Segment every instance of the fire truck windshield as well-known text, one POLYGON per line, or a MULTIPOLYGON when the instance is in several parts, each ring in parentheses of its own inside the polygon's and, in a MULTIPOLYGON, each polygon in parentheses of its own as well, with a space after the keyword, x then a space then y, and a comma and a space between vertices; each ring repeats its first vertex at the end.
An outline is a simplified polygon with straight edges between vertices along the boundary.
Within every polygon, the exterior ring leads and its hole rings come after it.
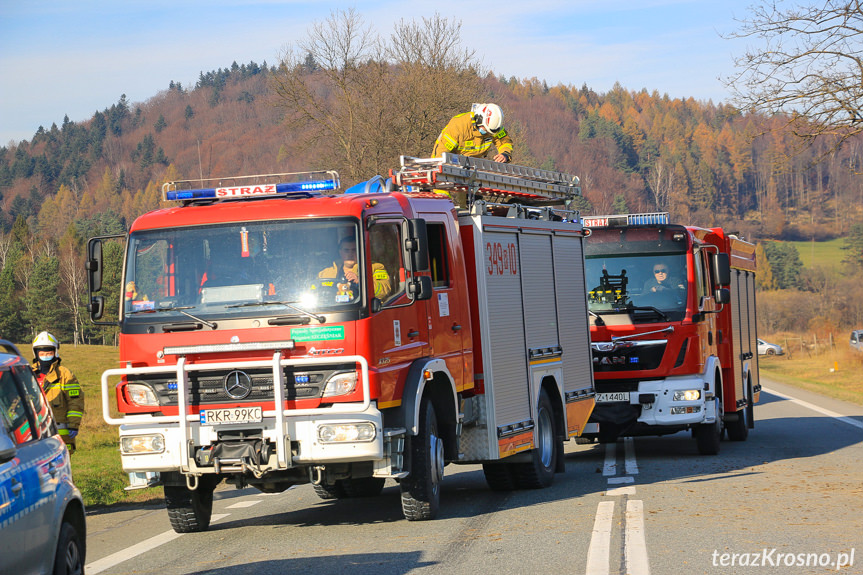
POLYGON ((656 321, 679 321, 685 316, 687 295, 686 255, 682 253, 662 253, 634 254, 628 253, 624 255, 587 256, 585 264, 589 309, 596 314, 613 313, 630 313, 635 321, 641 322, 656 321))
POLYGON ((358 222, 350 219, 310 220, 311 219, 237 223, 139 231, 131 233, 126 260, 124 304, 124 315, 140 318, 168 315, 209 319, 266 314, 306 314, 318 311, 346 311, 359 308, 363 299, 361 250, 357 250, 358 222))

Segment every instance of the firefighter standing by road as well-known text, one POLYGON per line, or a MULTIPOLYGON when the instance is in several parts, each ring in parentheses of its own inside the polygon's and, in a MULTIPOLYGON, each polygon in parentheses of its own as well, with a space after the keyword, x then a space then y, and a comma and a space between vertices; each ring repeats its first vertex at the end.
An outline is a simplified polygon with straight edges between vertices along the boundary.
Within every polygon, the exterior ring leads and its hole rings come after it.
POLYGON ((74 452, 76 444, 75 440, 79 429, 84 410, 84 397, 83 392, 76 378, 70 370, 60 364, 58 340, 47 331, 42 331, 33 341, 34 358, 31 367, 51 406, 60 435, 69 448, 70 452, 74 452))
POLYGON ((497 154, 492 158, 498 162, 509 163, 512 158, 513 146, 512 141, 503 128, 503 112, 498 105, 490 103, 484 104, 473 104, 470 112, 459 114, 453 117, 445 127, 437 139, 432 153, 432 157, 440 157, 445 151, 470 157, 486 157, 493 143, 497 150, 497 154))

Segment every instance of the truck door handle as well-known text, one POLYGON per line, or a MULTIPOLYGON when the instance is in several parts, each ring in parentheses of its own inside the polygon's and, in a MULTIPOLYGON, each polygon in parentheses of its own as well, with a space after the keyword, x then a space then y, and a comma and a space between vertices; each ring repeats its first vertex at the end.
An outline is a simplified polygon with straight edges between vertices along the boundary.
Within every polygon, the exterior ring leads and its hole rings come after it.
POLYGON ((419 336, 419 331, 415 330, 413 331, 411 331, 407 334, 409 338, 414 338, 419 336))
POLYGON ((23 489, 23 483, 16 481, 13 477, 12 481, 12 485, 11 490, 14 496, 18 496, 21 492, 23 489))
POLYGON ((458 324, 453 324, 451 329, 455 332, 457 332, 461 330, 462 328, 462 326, 458 324))

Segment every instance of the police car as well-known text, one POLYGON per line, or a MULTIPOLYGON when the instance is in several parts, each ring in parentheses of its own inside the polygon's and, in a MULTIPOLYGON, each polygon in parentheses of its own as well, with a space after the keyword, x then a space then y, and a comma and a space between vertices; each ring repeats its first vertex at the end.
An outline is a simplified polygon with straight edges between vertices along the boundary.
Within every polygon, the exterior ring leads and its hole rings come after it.
POLYGON ((13 344, 0 339, 0 573, 31 574, 83 574, 85 559, 85 512, 81 494, 72 482, 69 452, 58 433, 49 405, 26 362, 13 344))

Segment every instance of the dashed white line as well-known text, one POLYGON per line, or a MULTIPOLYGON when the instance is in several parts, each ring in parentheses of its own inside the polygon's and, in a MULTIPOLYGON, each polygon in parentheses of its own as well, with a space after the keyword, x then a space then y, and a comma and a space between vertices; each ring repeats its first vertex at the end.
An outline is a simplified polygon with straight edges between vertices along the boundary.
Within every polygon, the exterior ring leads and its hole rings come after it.
POLYGON ((586 575, 608 575, 610 570, 610 544, 614 505, 614 501, 599 502, 587 557, 586 575))
POLYGON ((617 474, 616 455, 616 443, 607 443, 606 446, 605 460, 603 470, 603 476, 613 476, 617 474))
POLYGON ((625 455, 625 473, 628 475, 634 475, 639 473, 638 466, 635 458, 634 445, 634 441, 632 437, 624 437, 625 455))
POLYGON ((630 485, 628 486, 616 487, 607 489, 606 496, 616 496, 631 495, 635 495, 636 489, 634 485, 630 485))
POLYGON ((614 485, 634 483, 634 477, 628 476, 622 476, 618 477, 609 477, 607 481, 609 485, 614 485))
POLYGON ((628 500, 626 508, 625 517, 624 550, 627 575, 649 575, 649 566, 645 536, 644 523, 643 502, 639 500, 628 500))
POLYGON ((854 419, 847 417, 835 412, 828 410, 807 402, 778 392, 771 389, 763 388, 763 391, 769 394, 777 396, 809 409, 836 419, 844 423, 863 429, 863 423, 854 419))
POLYGON ((258 500, 248 500, 240 501, 229 506, 227 506, 227 509, 247 508, 255 505, 261 502, 259 498, 258 500))

